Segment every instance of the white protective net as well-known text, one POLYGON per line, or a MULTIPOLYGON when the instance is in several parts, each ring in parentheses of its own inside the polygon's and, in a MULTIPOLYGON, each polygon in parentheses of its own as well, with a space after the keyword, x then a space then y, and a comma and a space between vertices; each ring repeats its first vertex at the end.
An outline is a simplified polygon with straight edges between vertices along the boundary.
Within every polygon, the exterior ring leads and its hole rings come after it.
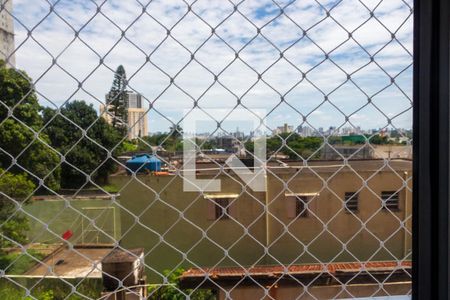
POLYGON ((412 62, 413 8, 410 0, 198 0, 194 1, 118 0, 0 0, 0 263, 1 299, 321 299, 411 295, 412 141, 412 62))

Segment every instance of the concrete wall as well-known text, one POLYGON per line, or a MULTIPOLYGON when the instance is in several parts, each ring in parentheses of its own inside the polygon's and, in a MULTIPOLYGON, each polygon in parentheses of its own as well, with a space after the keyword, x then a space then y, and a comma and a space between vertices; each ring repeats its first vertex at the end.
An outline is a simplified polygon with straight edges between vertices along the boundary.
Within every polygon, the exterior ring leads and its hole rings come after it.
POLYGON ((15 49, 14 38, 14 24, 13 19, 11 15, 13 12, 13 0, 8 1, 0 0, 0 3, 5 5, 5 10, 0 11, 0 60, 6 60, 9 56, 9 64, 6 66, 15 66, 15 55, 10 56, 15 49))
POLYGON ((382 289, 376 284, 359 284, 347 285, 345 291, 341 285, 327 286, 313 286, 306 289, 299 284, 297 286, 293 285, 281 285, 276 288, 269 289, 270 297, 265 296, 266 290, 270 287, 250 286, 224 287, 219 292, 218 300, 227 299, 281 299, 285 300, 292 299, 352 299, 356 297, 371 297, 384 296, 407 295, 411 289, 411 282, 403 282, 401 283, 384 283, 382 289), (230 298, 225 298, 228 291, 230 298))
MULTIPOLYGON (((389 260, 402 259, 406 250, 410 249, 410 235, 403 230, 397 230, 401 227, 406 211, 405 203, 406 197, 411 204, 411 194, 404 189, 399 194, 399 209, 395 211, 389 211, 381 208, 381 201, 380 197, 382 191, 397 191, 402 189, 403 181, 401 176, 405 176, 401 171, 397 173, 387 168, 375 174, 371 171, 360 171, 356 173, 348 168, 339 169, 316 173, 304 171, 297 173, 280 174, 276 177, 272 176, 268 178, 268 197, 271 201, 269 207, 271 214, 269 218, 269 243, 272 252, 277 257, 283 258, 282 263, 293 263, 318 262, 316 258, 321 261, 354 261, 355 257, 360 260, 389 260), (308 217, 293 219, 289 218, 286 211, 286 200, 285 193, 318 193, 310 201, 308 205, 309 212, 308 217), (344 207, 345 192, 359 192, 358 211, 350 213, 344 207), (379 250, 380 240, 385 242, 384 249, 379 250), (290 233, 283 231, 287 225, 290 233), (286 181, 288 192, 283 188, 286 181), (365 179, 368 185, 363 188, 365 179), (405 234, 408 239, 405 243, 405 234)), ((409 203, 407 215, 411 215, 411 205, 409 203)))
MULTIPOLYGON (((265 219, 263 213, 264 206, 258 199, 265 199, 262 193, 254 193, 244 194, 233 203, 232 215, 237 222, 232 219, 222 220, 208 220, 208 201, 198 193, 192 192, 182 192, 183 182, 179 177, 171 176, 138 176, 137 180, 125 175, 113 179, 115 184, 128 184, 121 192, 121 203, 125 209, 121 209, 121 216, 122 234, 121 245, 127 248, 145 247, 146 263, 159 272, 166 269, 171 269, 181 266, 195 266, 234 265, 238 264, 245 265, 256 263, 264 254, 265 228, 265 219), (248 234, 245 233, 244 227, 248 227, 248 234), (228 249, 228 258, 223 249, 228 249), (182 218, 179 211, 185 211, 182 218), (186 252, 186 260, 182 257, 186 252)), ((240 193, 241 185, 230 178, 223 178, 222 184, 227 187, 227 193, 240 193)), ((147 268, 148 275, 156 274, 147 268)))
MULTIPOLYGON (((411 247, 411 239, 404 229, 399 229, 405 216, 411 214, 411 193, 404 188, 400 193, 400 205, 398 211, 392 212, 381 209, 380 195, 382 191, 401 190, 403 183, 401 176, 405 176, 403 168, 395 171, 387 168, 377 172, 360 170, 356 171, 346 167, 336 169, 328 168, 317 172, 289 170, 267 175, 267 193, 247 191, 243 193, 240 180, 232 175, 221 175, 223 192, 241 194, 231 207, 232 220, 208 220, 208 201, 198 192, 183 192, 183 179, 177 176, 139 176, 135 178, 128 176, 117 176, 112 179, 115 185, 125 186, 121 192, 121 245, 127 248, 145 247, 147 267, 147 273, 151 279, 157 279, 156 272, 179 267, 203 266, 228 266, 235 265, 307 263, 365 260, 390 260, 403 259, 411 247), (309 204, 310 213, 307 218, 288 219, 285 193, 319 193, 309 204), (362 178, 368 183, 359 193, 359 212, 349 213, 343 209, 344 192, 354 192, 364 185, 362 178), (264 214, 264 208, 267 200, 270 213, 264 214), (385 241, 384 248, 380 249, 379 239, 385 241), (270 251, 265 256, 264 249, 267 244, 270 251), (290 232, 285 232, 286 225, 290 232), (284 189, 285 182, 288 189, 284 189), (342 243, 346 244, 345 250, 342 243)), ((206 175, 202 178, 212 178, 206 175)))

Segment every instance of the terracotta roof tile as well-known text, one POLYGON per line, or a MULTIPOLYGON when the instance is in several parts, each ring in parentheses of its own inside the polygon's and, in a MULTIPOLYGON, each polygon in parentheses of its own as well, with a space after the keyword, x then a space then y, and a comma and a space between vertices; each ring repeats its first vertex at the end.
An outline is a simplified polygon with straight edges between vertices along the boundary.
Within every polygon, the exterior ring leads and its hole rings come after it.
POLYGON ((375 271, 388 271, 398 269, 411 268, 412 264, 410 261, 401 262, 391 261, 380 261, 378 262, 372 262, 360 263, 356 262, 346 263, 316 264, 312 264, 292 265, 287 268, 287 272, 285 272, 285 266, 257 266, 246 269, 242 267, 228 267, 206 268, 192 268, 184 272, 181 277, 183 278, 202 277, 208 276, 213 278, 220 277, 227 277, 244 276, 247 274, 250 276, 277 276, 287 274, 310 274, 326 272, 329 273, 344 272, 375 271))

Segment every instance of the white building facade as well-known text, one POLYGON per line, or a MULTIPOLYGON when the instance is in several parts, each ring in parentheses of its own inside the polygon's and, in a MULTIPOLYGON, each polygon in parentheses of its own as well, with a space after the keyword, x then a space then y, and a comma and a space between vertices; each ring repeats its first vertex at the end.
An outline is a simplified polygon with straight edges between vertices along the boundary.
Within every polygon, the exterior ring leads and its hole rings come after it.
POLYGON ((11 15, 13 6, 12 0, 0 0, 0 54, 0 59, 6 61, 8 66, 15 66, 15 57, 14 52, 15 48, 14 39, 14 26, 13 19, 11 15))

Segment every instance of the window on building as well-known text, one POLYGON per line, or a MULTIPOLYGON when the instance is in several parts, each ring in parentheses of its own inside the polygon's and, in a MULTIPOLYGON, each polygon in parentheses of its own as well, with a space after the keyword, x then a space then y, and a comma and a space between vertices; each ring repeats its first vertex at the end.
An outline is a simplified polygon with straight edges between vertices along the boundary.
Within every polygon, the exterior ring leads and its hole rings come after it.
POLYGON ((229 210, 230 198, 220 198, 215 200, 215 219, 219 220, 220 219, 229 219, 229 210))
POLYGON ((399 196, 398 192, 394 191, 382 191, 381 196, 383 209, 386 209, 395 210, 399 209, 399 196))
POLYGON ((316 194, 287 194, 285 195, 286 199, 286 205, 288 218, 305 218, 309 216, 309 213, 311 209, 310 205, 308 205, 312 199, 316 194))
POLYGON ((308 217, 308 212, 307 203, 309 202, 310 198, 311 197, 303 196, 296 196, 296 216, 301 217, 308 217))
POLYGON ((345 192, 345 207, 347 211, 358 211, 359 194, 356 192, 345 192))
POLYGON ((207 214, 207 220, 224 220, 229 219, 236 216, 236 212, 235 211, 237 194, 212 194, 204 196, 207 201, 207 205, 208 209, 207 214))

